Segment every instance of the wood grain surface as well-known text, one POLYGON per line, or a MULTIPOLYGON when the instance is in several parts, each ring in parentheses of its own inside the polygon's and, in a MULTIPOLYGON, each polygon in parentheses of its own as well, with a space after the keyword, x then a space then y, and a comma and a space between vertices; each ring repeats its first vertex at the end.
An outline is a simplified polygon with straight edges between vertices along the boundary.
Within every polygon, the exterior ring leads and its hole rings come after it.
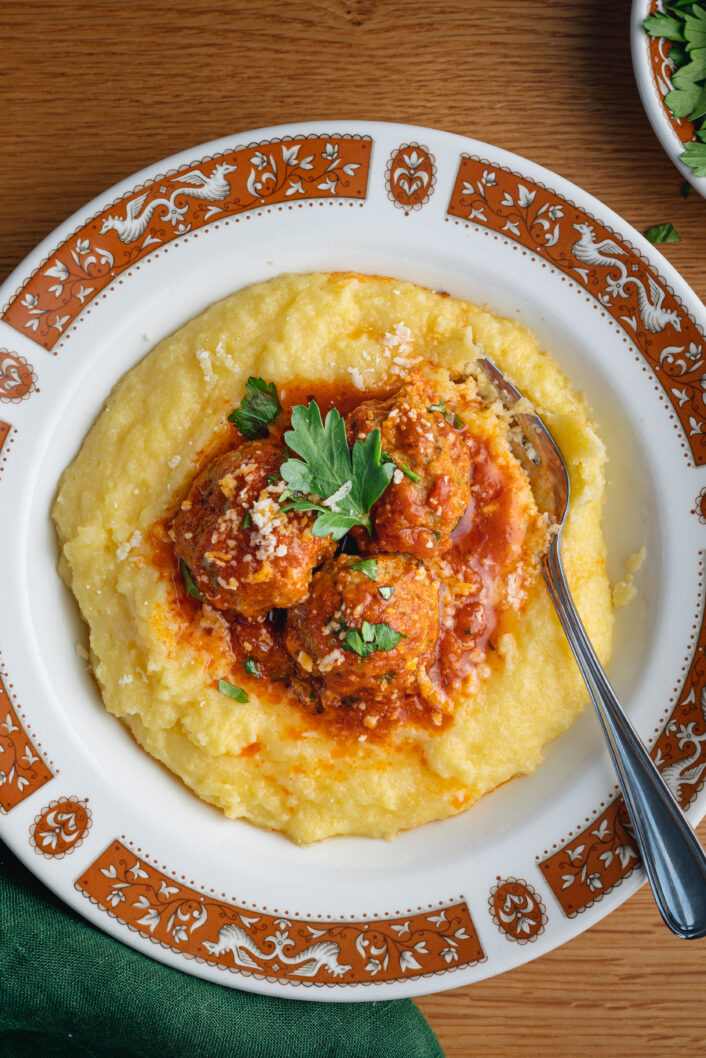
MULTIPOLYGON (((324 118, 394 120, 444 128, 513 150, 560 173, 604 201, 639 229, 670 220, 683 238, 663 250, 701 297, 706 293, 706 201, 694 193, 685 201, 678 194, 682 182, 653 135, 635 90, 629 52, 629 3, 610 0, 526 0, 442 2, 423 0, 271 0, 267 3, 125 0, 119 2, 3 2, 0 6, 3 135, 0 174, 0 281, 68 214, 120 179, 172 153, 214 138, 268 124, 324 118)), ((537 1056, 673 1056, 696 1058, 706 1051, 706 940, 687 943, 673 938, 661 923, 648 891, 643 890, 609 918, 559 950, 499 978, 418 1001, 449 1058, 537 1056)))

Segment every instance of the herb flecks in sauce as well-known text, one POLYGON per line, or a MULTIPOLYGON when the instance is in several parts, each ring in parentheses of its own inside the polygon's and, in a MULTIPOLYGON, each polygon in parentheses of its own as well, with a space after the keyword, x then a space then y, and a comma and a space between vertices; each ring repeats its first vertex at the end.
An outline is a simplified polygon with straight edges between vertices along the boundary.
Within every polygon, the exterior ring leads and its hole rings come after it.
MULTIPOLYGON (((336 672, 336 651, 345 653, 351 664, 365 666, 389 655, 390 669, 375 676, 385 697, 372 703, 340 701, 333 709, 330 696, 322 705, 322 679, 297 671, 297 661, 284 646, 286 610, 274 610, 263 618, 248 619, 233 611, 219 611, 229 627, 233 666, 241 665, 249 677, 258 679, 258 701, 292 702, 294 689, 312 724, 343 735, 383 738, 395 725, 411 723, 440 731, 451 719, 430 704, 421 688, 409 687, 400 691, 400 681, 393 662, 406 639, 395 629, 395 610, 381 611, 367 618, 367 607, 356 620, 349 614, 348 625, 336 618, 328 663, 336 672), (365 721, 373 709, 380 716, 373 733, 365 721)), ((425 661, 430 684, 443 696, 478 665, 498 628, 498 616, 476 571, 480 562, 499 568, 503 567, 513 485, 493 458, 487 442, 467 429, 455 434, 473 455, 472 501, 445 545, 443 565, 451 577, 466 583, 465 596, 445 596, 443 620, 431 662, 425 661)), ((270 431, 267 443, 282 446, 294 408, 316 405, 323 430, 326 412, 335 409, 339 417, 351 415, 366 401, 388 402, 402 390, 362 392, 344 383, 313 383, 290 384, 278 394, 283 409, 270 431)), ((377 556, 364 554, 353 563, 360 581, 370 583, 370 603, 376 596, 383 606, 395 597, 395 582, 375 569, 377 556), (374 571, 381 584, 368 575, 374 571)), ((151 534, 158 568, 175 570, 174 578, 181 580, 166 521, 162 532, 151 534)), ((201 637, 199 600, 181 594, 175 598, 183 623, 201 637)), ((269 468, 262 482, 292 492, 283 475, 269 468)), ((388 475, 402 475, 399 457, 393 463, 380 451, 377 465, 388 467, 388 475)), ((235 701, 248 693, 226 679, 220 689, 235 701)), ((441 401, 429 398, 423 402, 423 413, 441 401)), ((438 571, 429 555, 435 574, 443 583, 447 573, 438 571)), ((347 444, 351 468, 353 454, 347 444)))
POLYGON ((182 560, 179 561, 180 572, 184 586, 188 595, 201 602, 205 601, 202 593, 196 585, 192 577, 191 572, 187 564, 182 560))
POLYGON ((364 621, 359 629, 348 627, 342 645, 343 649, 357 654, 363 658, 376 651, 389 651, 394 649, 399 643, 402 638, 407 638, 404 634, 397 631, 386 623, 371 623, 364 621))
POLYGON ((352 565, 351 568, 361 572, 371 580, 373 581, 377 581, 378 565, 377 559, 373 558, 364 559, 352 565))
POLYGON ((224 695, 240 703, 246 703, 250 700, 248 694, 240 687, 235 685, 223 678, 218 679, 218 690, 224 695))

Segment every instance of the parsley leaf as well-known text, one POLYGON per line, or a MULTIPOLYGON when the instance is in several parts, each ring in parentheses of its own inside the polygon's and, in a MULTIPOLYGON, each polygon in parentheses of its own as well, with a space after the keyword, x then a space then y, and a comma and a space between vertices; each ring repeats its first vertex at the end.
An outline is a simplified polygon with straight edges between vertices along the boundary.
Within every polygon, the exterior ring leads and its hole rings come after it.
POLYGON ((367 577, 373 581, 377 581, 378 563, 377 558, 367 558, 351 565, 350 569, 361 571, 367 577))
POLYGON ((380 586, 378 589, 379 594, 381 595, 384 600, 389 600, 394 592, 394 586, 380 586))
POLYGON ((426 411, 433 412, 439 412, 446 420, 450 424, 457 428, 461 428, 465 425, 464 421, 453 409, 449 408, 445 400, 441 399, 437 403, 428 407, 426 411))
POLYGON ((665 223, 663 224, 651 227, 644 232, 645 239, 654 244, 674 242, 681 242, 679 234, 671 223, 665 223))
POLYGON ((685 149, 684 153, 680 156, 682 161, 692 169, 696 177, 706 177, 706 143, 689 142, 684 145, 685 149))
POLYGON ((331 409, 323 423, 318 405, 313 400, 307 407, 299 405, 292 409, 292 429, 284 433, 284 440, 291 451, 303 458, 286 460, 279 471, 292 493, 303 493, 286 504, 284 510, 313 510, 319 512, 311 531, 318 537, 331 536, 338 541, 353 525, 362 525, 371 533, 370 509, 388 485, 394 472, 394 465, 381 462, 381 439, 379 430, 372 430, 364 441, 355 441, 352 452, 348 446, 344 422, 337 409, 331 409))
POLYGON ((245 660, 244 664, 244 668, 247 674, 252 675, 256 678, 260 679, 260 672, 258 664, 254 659, 249 657, 245 660))
POLYGON ((204 597, 192 578, 191 572, 187 564, 180 558, 179 566, 182 579, 185 588, 188 595, 203 603, 204 597))
POLYGON ((421 480, 419 475, 404 464, 400 462, 399 468, 404 474, 414 482, 417 483, 421 480))
POLYGON ((249 700, 249 696, 243 689, 220 677, 218 684, 218 689, 221 693, 238 702, 246 704, 249 700))
POLYGON ((692 14, 687 12, 684 16, 684 38, 687 42, 686 49, 688 53, 706 47, 706 7, 698 3, 692 4, 692 14))
POLYGON ((663 13, 657 13, 646 18, 643 23, 643 27, 650 35, 662 37, 674 41, 684 41, 681 20, 663 13))
POLYGON ((234 424, 242 435, 251 440, 266 434, 268 425, 275 419, 281 410, 281 406, 275 384, 267 382, 261 378, 256 378, 251 376, 246 383, 246 395, 241 402, 240 406, 228 415, 228 421, 234 424))
POLYGON ((352 628, 347 628, 345 638, 342 644, 343 649, 357 654, 364 659, 376 651, 389 651, 395 648, 402 638, 408 638, 404 634, 395 630, 385 623, 378 623, 374 624, 364 621, 360 630, 352 628))
POLYGON ((243 519, 242 524, 242 528, 247 528, 250 523, 251 519, 251 511, 252 510, 248 509, 243 519))

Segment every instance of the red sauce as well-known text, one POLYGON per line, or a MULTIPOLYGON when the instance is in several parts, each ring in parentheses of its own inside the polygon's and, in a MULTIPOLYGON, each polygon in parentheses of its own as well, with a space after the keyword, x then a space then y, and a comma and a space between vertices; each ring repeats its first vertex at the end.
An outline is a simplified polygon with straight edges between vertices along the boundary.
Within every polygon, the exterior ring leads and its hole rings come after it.
MULTIPOLYGON (((410 694, 392 705, 376 706, 377 726, 372 730, 364 724, 365 711, 354 706, 324 710, 319 701, 322 679, 311 679, 305 683, 296 672, 283 644, 284 612, 275 611, 264 620, 247 620, 231 610, 220 613, 230 628, 231 672, 214 675, 214 687, 221 675, 264 701, 288 701, 305 710, 310 722, 345 736, 380 738, 401 724, 413 724, 440 731, 451 721, 453 689, 485 660, 492 659, 493 639, 500 629, 505 607, 500 600, 500 584, 522 553, 525 524, 512 517, 514 482, 512 471, 493 459, 489 442, 461 431, 471 454, 471 500, 439 558, 466 587, 460 599, 443 590, 440 605, 441 630, 433 659, 426 665, 433 684, 451 699, 451 708, 434 708, 420 693, 410 694), (249 658, 255 662, 260 675, 247 674, 244 665, 249 658)), ((183 495, 165 518, 153 526, 149 536, 154 567, 170 581, 173 613, 179 637, 212 635, 201 620, 201 603, 187 593, 168 529, 183 495)), ((292 382, 278 389, 284 413, 269 435, 278 441, 289 427, 292 407, 315 399, 324 417, 333 406, 344 416, 364 400, 388 398, 398 387, 361 391, 348 383, 292 382)), ((233 426, 198 455, 193 475, 220 453, 234 448, 245 441, 233 426)), ((437 559, 430 563, 442 582, 448 579, 437 559)), ((255 742, 241 751, 247 755, 256 753, 260 746, 255 742)))

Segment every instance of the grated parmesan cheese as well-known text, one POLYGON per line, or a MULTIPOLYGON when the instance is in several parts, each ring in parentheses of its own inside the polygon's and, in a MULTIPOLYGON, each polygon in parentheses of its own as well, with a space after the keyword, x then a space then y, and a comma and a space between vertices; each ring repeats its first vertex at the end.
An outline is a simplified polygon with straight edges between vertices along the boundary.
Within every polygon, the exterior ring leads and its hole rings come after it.
POLYGON ((321 659, 318 664, 320 672, 324 673, 329 671, 336 665, 340 664, 344 659, 343 651, 339 648, 335 648, 321 659))
POLYGON ((396 349, 402 354, 410 352, 413 342, 413 338, 411 330, 402 322, 398 322, 394 326, 391 332, 387 332, 383 338, 383 344, 388 351, 396 349))
POLYGON ((338 503, 350 493, 353 485, 352 480, 348 480, 337 490, 330 496, 322 501, 325 506, 329 507, 332 511, 337 512, 339 511, 338 503))
POLYGON ((349 367, 348 369, 353 384, 356 388, 361 390, 365 388, 365 382, 362 373, 355 367, 349 367))
POLYGON ((214 381, 214 377, 212 373, 211 355, 209 351, 204 349, 200 349, 196 351, 196 356, 202 371, 206 383, 210 383, 214 381))
POLYGON ((116 551, 116 557, 121 563, 126 558, 132 549, 140 544, 142 539, 141 533, 136 530, 132 535, 129 541, 125 542, 118 547, 116 551))
POLYGON ((276 530, 282 521, 282 515, 278 507, 269 495, 263 495, 250 507, 251 517, 251 523, 256 530, 253 536, 253 544, 257 548, 256 557, 261 561, 266 561, 277 555, 286 554, 286 546, 282 544, 277 544, 276 530), (285 547, 284 553, 279 549, 285 547))
POLYGON ((302 668, 308 673, 312 672, 313 664, 313 660, 309 654, 303 651, 300 651, 297 657, 297 661, 302 668))

